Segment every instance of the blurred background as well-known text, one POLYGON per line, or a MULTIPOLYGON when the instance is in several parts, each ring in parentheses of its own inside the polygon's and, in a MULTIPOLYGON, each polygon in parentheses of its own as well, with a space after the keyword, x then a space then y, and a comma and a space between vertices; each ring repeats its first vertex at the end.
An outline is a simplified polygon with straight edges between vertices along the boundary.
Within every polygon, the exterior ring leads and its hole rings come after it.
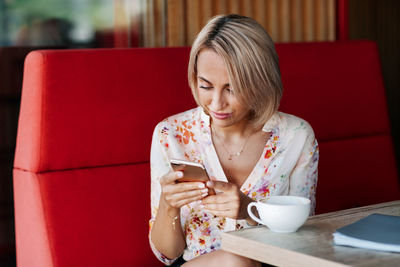
POLYGON ((24 58, 30 51, 40 49, 117 48, 179 46, 190 46, 197 33, 211 16, 223 13, 236 13, 252 17, 265 27, 275 42, 303 42, 336 41, 358 39, 369 39, 377 42, 380 54, 395 148, 398 166, 400 161, 400 6, 400 1, 394 0, 164 0, 0 0, 0 266, 15 266, 15 252, 13 206, 12 171, 22 83, 24 58))

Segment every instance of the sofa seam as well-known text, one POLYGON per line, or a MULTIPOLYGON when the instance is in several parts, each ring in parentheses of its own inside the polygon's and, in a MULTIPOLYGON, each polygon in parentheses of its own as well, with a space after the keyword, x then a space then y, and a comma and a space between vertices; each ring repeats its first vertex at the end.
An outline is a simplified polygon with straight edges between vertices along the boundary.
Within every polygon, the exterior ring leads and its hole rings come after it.
POLYGON ((23 171, 25 172, 29 172, 37 174, 43 174, 57 172, 64 172, 76 170, 96 169, 97 168, 105 168, 120 167, 133 165, 137 165, 146 164, 150 163, 149 159, 148 161, 144 161, 128 163, 114 164, 100 165, 90 166, 74 167, 70 168, 58 169, 42 171, 33 171, 17 167, 14 167, 15 170, 23 171))
POLYGON ((363 139, 375 137, 387 136, 390 137, 391 141, 393 139, 392 135, 389 130, 384 132, 375 133, 371 134, 367 134, 355 136, 346 137, 334 138, 320 139, 316 136, 318 143, 327 143, 339 141, 350 141, 356 139, 363 139))

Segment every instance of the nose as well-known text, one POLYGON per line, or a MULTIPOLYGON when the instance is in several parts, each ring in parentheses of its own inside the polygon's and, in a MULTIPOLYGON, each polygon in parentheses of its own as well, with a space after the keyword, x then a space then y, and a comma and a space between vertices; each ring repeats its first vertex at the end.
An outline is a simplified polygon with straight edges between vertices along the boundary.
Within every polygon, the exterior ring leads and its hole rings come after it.
POLYGON ((212 96, 210 107, 212 110, 217 111, 222 110, 224 108, 225 104, 225 100, 223 94, 217 90, 216 89, 212 96))

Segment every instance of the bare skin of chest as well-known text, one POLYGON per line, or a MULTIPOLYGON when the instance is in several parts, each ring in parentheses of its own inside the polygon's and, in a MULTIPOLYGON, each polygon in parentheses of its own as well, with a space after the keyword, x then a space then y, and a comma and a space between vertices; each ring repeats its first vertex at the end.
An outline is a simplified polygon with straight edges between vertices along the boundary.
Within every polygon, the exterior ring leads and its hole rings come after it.
POLYGON ((222 144, 218 139, 214 138, 214 146, 225 174, 229 182, 233 183, 240 187, 246 180, 253 170, 255 166, 259 160, 264 149, 265 145, 267 141, 270 137, 271 133, 263 132, 261 131, 252 135, 247 142, 243 150, 239 156, 235 155, 229 160, 230 156, 227 150, 231 153, 237 152, 238 150, 237 145, 226 143, 222 144))

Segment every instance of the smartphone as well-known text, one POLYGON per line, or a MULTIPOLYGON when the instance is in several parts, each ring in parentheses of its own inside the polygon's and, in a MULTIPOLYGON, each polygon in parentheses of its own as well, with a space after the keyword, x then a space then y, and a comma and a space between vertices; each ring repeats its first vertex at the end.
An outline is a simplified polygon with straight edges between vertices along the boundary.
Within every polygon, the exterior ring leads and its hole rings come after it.
MULTIPOLYGON (((205 183, 210 180, 205 168, 202 164, 194 162, 184 160, 176 159, 170 159, 170 163, 174 171, 182 171, 184 175, 183 177, 176 180, 176 182, 201 182, 205 183)), ((214 189, 209 189, 209 195, 215 195, 215 193, 214 189)))

